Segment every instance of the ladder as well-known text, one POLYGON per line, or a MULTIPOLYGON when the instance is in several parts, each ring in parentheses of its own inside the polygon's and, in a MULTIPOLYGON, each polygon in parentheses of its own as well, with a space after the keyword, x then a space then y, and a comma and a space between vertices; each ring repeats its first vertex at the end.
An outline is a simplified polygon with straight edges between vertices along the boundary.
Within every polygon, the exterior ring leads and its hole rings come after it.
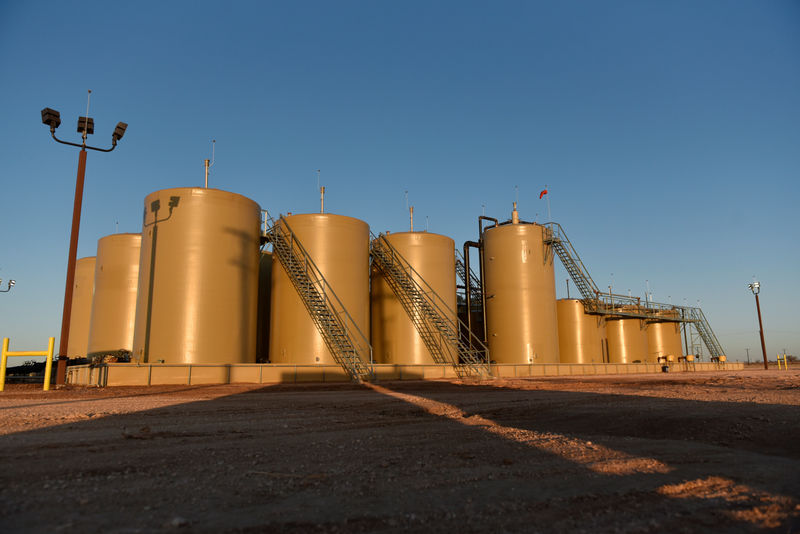
POLYGON ((584 299, 594 301, 598 299, 598 289, 560 224, 553 222, 545 223, 546 233, 544 243, 552 246, 556 253, 584 299))
POLYGON ((697 307, 679 307, 682 311, 682 318, 687 322, 691 322, 694 326, 698 334, 708 349, 711 357, 716 358, 725 354, 719 342, 701 308, 697 307))
POLYGON ((419 274, 386 239, 382 234, 377 237, 372 234, 370 250, 373 263, 383 274, 385 279, 405 310, 430 353, 435 363, 452 365, 460 378, 485 376, 489 374, 488 359, 488 349, 483 342, 473 335, 459 319, 452 320, 456 315, 419 274), (461 331, 467 331, 466 335, 462 339, 461 331))
POLYGON ((289 226, 285 218, 280 216, 279 221, 269 218, 269 227, 266 231, 266 241, 272 244, 274 257, 279 261, 298 293, 334 359, 347 373, 353 381, 359 382, 374 379, 372 368, 372 347, 355 322, 289 226))

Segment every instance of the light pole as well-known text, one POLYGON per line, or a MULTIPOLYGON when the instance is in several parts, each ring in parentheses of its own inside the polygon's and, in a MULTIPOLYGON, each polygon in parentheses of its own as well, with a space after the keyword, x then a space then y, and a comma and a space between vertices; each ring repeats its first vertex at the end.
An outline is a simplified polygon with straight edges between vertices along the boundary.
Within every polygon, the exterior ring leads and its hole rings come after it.
MULTIPOLYGON (((11 289, 15 284, 15 280, 12 279, 7 282, 7 289, 4 290, 0 290, 0 292, 9 292, 11 289)), ((2 279, 0 279, 0 283, 2 283, 2 279)))
POLYGON ((760 283, 754 280, 752 283, 748 284, 749 289, 751 290, 754 295, 757 308, 757 312, 759 321, 759 328, 762 351, 764 364, 764 368, 768 370, 768 362, 765 344, 764 336, 762 319, 760 309, 759 297, 760 287, 760 283))
POLYGON ((56 377, 56 384, 61 385, 65 383, 70 321, 71 317, 71 306, 75 272, 76 259, 86 162, 86 149, 104 152, 112 152, 116 147, 117 143, 123 136, 127 127, 127 123, 119 122, 112 133, 112 146, 106 149, 89 146, 86 142, 87 136, 94 133, 94 122, 92 118, 87 116, 78 118, 77 132, 81 134, 82 140, 81 144, 64 141, 56 137, 55 131, 60 125, 61 121, 59 112, 50 108, 45 108, 41 111, 42 123, 49 126, 52 138, 59 143, 80 148, 75 193, 67 269, 66 283, 56 377))

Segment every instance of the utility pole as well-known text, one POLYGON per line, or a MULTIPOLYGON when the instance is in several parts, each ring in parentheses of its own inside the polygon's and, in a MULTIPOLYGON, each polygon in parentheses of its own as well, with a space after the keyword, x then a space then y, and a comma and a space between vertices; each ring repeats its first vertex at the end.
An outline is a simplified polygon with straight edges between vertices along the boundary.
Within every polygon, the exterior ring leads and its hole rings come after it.
POLYGON ((747 363, 750 364, 749 348, 746 348, 747 359, 747 363))
POLYGON ((756 304, 759 323, 759 330, 763 356, 764 366, 765 370, 768 370, 768 360, 765 346, 765 342, 763 328, 763 324, 760 309, 759 295, 760 291, 760 284, 758 281, 754 281, 754 282, 748 285, 755 297, 756 304))

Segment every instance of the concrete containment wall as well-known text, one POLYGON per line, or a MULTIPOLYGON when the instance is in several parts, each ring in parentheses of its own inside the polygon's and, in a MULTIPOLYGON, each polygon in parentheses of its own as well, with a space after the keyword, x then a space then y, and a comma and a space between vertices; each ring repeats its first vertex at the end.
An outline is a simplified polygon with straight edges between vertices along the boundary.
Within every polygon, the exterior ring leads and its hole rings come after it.
MULTIPOLYGON (((349 378, 339 365, 249 364, 157 364, 110 363, 95 366, 83 365, 69 367, 67 381, 72 385, 112 386, 179 385, 246 383, 262 384, 318 382, 348 382, 349 378)), ((491 366, 492 376, 500 378, 628 374, 662 373, 662 366, 657 364, 497 364, 491 366)), ((376 364, 373 369, 378 380, 420 380, 455 379, 456 375, 451 365, 410 365, 376 364)), ((708 362, 696 363, 680 362, 669 367, 670 372, 715 371, 735 371, 744 369, 744 364, 737 362, 715 363, 708 362)))

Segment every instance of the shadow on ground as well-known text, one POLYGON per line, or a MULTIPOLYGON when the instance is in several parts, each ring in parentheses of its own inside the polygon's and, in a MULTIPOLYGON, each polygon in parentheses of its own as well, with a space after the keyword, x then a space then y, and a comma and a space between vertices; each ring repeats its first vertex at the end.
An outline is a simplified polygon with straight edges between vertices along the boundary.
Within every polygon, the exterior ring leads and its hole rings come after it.
POLYGON ((394 382, 375 386, 329 385, 248 387, 224 386, 182 388, 94 390, 76 398, 36 397, 35 402, 3 396, 3 418, 52 417, 52 426, 0 435, 0 529, 7 531, 57 531, 151 532, 183 527, 196 532, 421 531, 619 531, 623 532, 790 531, 799 529, 800 461, 797 444, 800 409, 796 406, 671 399, 640 396, 429 382, 394 382))

